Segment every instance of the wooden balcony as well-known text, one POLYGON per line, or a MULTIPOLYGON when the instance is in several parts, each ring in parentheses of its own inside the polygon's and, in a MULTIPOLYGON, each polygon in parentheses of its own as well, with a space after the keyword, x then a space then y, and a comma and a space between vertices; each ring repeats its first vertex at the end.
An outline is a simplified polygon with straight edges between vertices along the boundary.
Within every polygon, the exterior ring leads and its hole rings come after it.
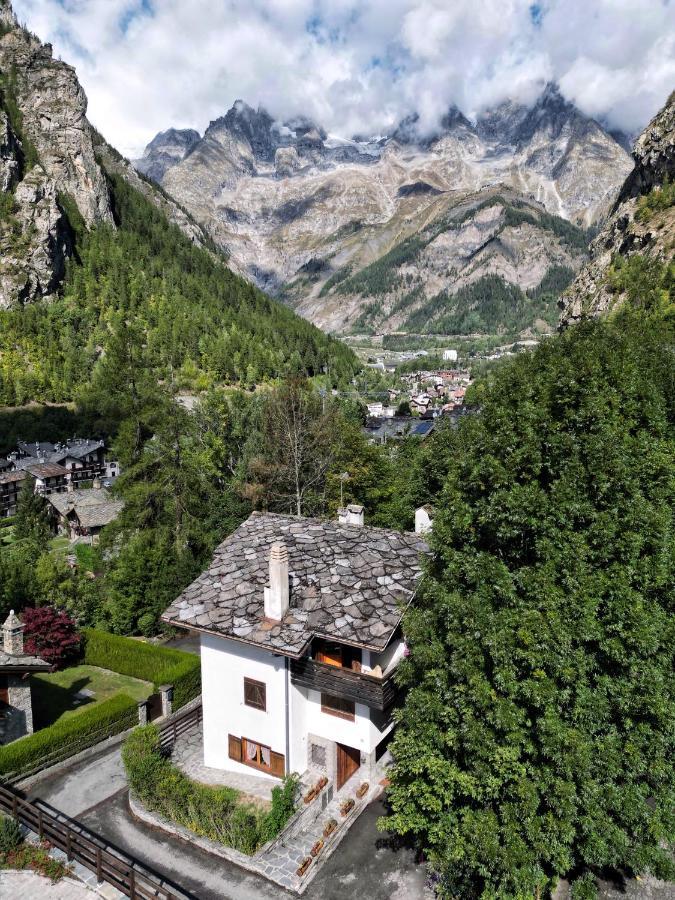
POLYGON ((291 661, 291 680, 294 685, 308 688, 368 706, 370 708, 381 711, 388 709, 396 699, 398 688, 393 680, 393 671, 381 679, 368 674, 355 672, 349 669, 323 663, 307 657, 291 661))

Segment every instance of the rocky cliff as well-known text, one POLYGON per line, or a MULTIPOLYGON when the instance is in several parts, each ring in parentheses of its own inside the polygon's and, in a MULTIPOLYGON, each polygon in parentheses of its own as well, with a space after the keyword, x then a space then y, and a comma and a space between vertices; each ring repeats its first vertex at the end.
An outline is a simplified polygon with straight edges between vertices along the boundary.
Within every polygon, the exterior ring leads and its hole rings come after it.
POLYGON ((0 1, 0 308, 27 303, 53 295, 63 278, 67 258, 73 250, 73 233, 69 217, 78 214, 87 228, 106 223, 114 228, 114 218, 106 179, 101 163, 104 157, 112 169, 143 188, 144 193, 197 242, 208 243, 204 233, 177 204, 148 183, 143 183, 134 169, 107 145, 86 119, 87 101, 73 67, 53 58, 51 47, 18 25, 8 0, 0 1))
POLYGON ((649 124, 636 143, 633 152, 635 167, 623 184, 606 224, 591 245, 589 262, 581 271, 562 299, 561 325, 568 325, 586 316, 602 315, 626 299, 611 278, 612 268, 619 262, 637 254, 660 264, 673 261, 675 246, 675 208, 672 204, 672 183, 675 179, 675 92, 664 107, 649 124))
MULTIPOLYGON (((379 261, 417 233, 460 215, 481 191, 502 190, 541 210, 586 227, 605 216, 632 164, 624 149, 596 121, 586 118, 550 85, 532 107, 506 102, 472 122, 456 109, 450 109, 434 135, 419 135, 416 116, 409 117, 387 138, 343 140, 329 135, 317 124, 300 117, 283 123, 239 100, 195 142, 193 132, 168 131, 154 139, 136 166, 162 184, 201 223, 242 272, 265 289, 283 297, 314 322, 332 331, 352 328, 377 297, 335 289, 336 284, 379 261)), ((560 247, 548 229, 532 229, 532 264, 527 262, 528 228, 522 227, 519 235, 495 225, 502 243, 492 240, 482 253, 479 248, 485 223, 479 219, 474 230, 446 236, 409 265, 408 273, 428 299, 441 291, 457 291, 469 280, 503 270, 504 277, 526 290, 549 267, 561 264, 575 272, 584 261, 583 253, 560 247), (464 256, 459 246, 449 247, 444 267, 441 245, 458 237, 466 243, 464 256)), ((401 315, 386 315, 372 326, 393 329, 401 325, 401 315)), ((392 296, 383 307, 395 307, 398 297, 392 296)))

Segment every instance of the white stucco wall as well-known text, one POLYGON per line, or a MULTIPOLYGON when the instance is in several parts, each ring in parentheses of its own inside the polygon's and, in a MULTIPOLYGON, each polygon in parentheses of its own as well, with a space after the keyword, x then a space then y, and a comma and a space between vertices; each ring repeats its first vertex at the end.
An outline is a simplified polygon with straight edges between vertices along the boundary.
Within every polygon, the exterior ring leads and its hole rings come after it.
POLYGON ((363 704, 355 704, 355 718, 353 722, 321 711, 321 692, 298 687, 290 683, 283 657, 275 657, 270 652, 213 635, 201 634, 203 719, 204 723, 204 762, 206 766, 273 778, 265 773, 230 759, 228 753, 228 734, 248 738, 266 745, 276 752, 287 755, 286 728, 286 689, 288 684, 288 718, 290 728, 287 769, 302 774, 307 768, 309 734, 358 749, 365 754, 371 754, 390 728, 380 731, 370 718, 370 710, 363 704), (246 706, 244 702, 244 680, 245 676, 266 684, 266 712, 246 706))
POLYGON ((202 694, 204 729, 204 762, 206 766, 273 778, 266 773, 230 759, 228 753, 228 733, 259 742, 286 756, 286 703, 285 694, 286 674, 284 658, 245 644, 212 635, 201 634, 202 694), (266 712, 244 705, 244 680, 245 676, 266 684, 266 712))

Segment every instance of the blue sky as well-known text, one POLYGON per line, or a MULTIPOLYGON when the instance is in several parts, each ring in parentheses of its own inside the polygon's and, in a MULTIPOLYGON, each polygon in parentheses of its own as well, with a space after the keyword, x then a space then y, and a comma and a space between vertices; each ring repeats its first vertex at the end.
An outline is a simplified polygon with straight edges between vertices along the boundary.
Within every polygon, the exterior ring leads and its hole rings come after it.
POLYGON ((137 155, 156 132, 171 126, 204 129, 210 120, 224 113, 238 97, 267 107, 279 120, 300 113, 313 117, 332 133, 342 135, 386 133, 406 114, 418 112, 425 127, 431 128, 453 102, 469 115, 509 97, 530 104, 548 80, 557 80, 564 94, 587 113, 632 133, 642 128, 675 86, 675 4, 666 0, 438 0, 166 0, 13 0, 19 19, 54 46, 55 54, 75 65, 89 99, 89 116, 97 127, 128 156, 137 155))

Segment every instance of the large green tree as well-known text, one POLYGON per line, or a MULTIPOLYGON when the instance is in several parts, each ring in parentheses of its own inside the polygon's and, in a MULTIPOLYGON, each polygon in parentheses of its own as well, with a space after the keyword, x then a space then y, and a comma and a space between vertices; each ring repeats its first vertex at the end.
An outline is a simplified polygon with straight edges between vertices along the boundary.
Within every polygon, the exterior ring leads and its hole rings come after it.
POLYGON ((675 518, 675 330, 664 321, 627 314, 611 322, 583 324, 493 373, 480 391, 481 415, 465 419, 457 433, 447 432, 444 460, 448 476, 437 506, 428 571, 419 599, 404 621, 411 656, 401 664, 401 681, 409 689, 395 739, 388 829, 417 840, 439 873, 441 894, 448 897, 527 898, 541 895, 559 875, 588 876, 606 867, 667 877, 674 875, 670 850, 675 834, 675 626, 675 518))

